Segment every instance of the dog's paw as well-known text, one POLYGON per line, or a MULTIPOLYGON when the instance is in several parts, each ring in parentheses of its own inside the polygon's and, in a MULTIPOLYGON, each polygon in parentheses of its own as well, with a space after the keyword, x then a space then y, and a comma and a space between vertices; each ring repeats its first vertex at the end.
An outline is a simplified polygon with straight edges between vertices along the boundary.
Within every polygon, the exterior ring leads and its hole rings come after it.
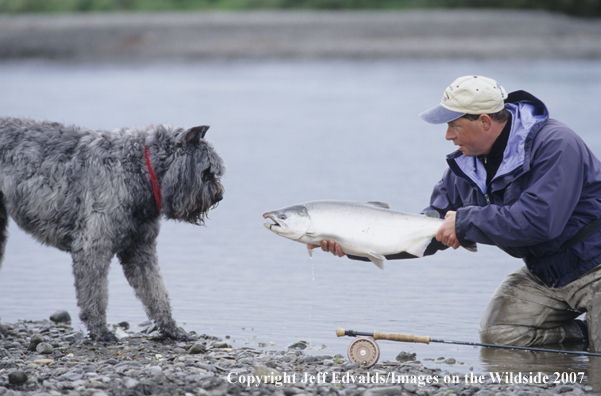
POLYGON ((182 328, 179 328, 174 326, 174 327, 166 329, 160 329, 160 333, 165 337, 175 340, 180 341, 194 341, 195 339, 187 334, 182 328))
POLYGON ((115 343, 119 341, 119 339, 112 333, 107 330, 96 333, 90 333, 90 338, 94 341, 98 342, 111 343, 115 343))

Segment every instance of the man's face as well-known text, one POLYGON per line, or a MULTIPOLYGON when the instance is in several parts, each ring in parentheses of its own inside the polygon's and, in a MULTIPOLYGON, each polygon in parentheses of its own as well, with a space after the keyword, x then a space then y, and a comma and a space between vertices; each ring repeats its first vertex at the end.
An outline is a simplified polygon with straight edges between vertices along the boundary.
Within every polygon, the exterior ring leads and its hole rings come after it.
POLYGON ((483 127, 483 124, 481 118, 474 121, 462 117, 447 123, 449 124, 445 136, 446 140, 452 141, 455 145, 459 146, 459 150, 466 156, 478 156, 488 154, 494 142, 494 139, 491 140, 483 127))

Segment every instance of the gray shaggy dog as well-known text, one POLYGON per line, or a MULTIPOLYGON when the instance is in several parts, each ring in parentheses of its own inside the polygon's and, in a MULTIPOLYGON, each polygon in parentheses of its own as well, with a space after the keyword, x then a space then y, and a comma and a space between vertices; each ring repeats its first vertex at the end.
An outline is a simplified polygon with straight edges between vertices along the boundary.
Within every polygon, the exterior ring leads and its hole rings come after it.
POLYGON ((161 214, 168 218, 202 225, 207 211, 215 206, 224 196, 220 178, 224 172, 223 162, 210 143, 203 139, 208 127, 202 126, 186 130, 165 125, 107 131, 99 131, 23 118, 0 117, 0 264, 7 239, 8 216, 12 217, 19 226, 42 243, 71 253, 79 316, 89 331, 91 339, 112 343, 117 339, 106 327, 106 314, 108 299, 107 276, 111 259, 115 254, 120 260, 125 276, 144 306, 148 317, 153 320, 164 336, 180 340, 190 339, 178 326, 172 317, 168 294, 159 267, 156 251, 156 241, 159 231, 161 214))

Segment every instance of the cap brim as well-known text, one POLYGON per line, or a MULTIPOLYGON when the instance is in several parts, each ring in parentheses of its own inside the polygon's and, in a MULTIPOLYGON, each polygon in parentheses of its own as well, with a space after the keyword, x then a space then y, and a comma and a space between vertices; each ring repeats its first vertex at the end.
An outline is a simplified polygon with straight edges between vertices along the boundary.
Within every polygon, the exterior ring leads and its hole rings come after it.
POLYGON ((444 124, 459 118, 465 115, 467 113, 460 113, 449 110, 445 108, 441 105, 439 105, 419 114, 420 118, 425 121, 432 124, 444 124))

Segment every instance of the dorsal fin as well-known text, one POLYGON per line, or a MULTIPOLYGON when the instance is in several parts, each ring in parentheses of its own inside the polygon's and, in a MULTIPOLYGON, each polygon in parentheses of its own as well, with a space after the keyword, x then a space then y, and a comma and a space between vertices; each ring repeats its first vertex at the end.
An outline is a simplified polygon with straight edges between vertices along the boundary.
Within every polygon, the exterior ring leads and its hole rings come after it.
POLYGON ((382 202, 372 201, 368 202, 368 204, 381 208, 388 209, 390 209, 391 208, 390 204, 382 202))

